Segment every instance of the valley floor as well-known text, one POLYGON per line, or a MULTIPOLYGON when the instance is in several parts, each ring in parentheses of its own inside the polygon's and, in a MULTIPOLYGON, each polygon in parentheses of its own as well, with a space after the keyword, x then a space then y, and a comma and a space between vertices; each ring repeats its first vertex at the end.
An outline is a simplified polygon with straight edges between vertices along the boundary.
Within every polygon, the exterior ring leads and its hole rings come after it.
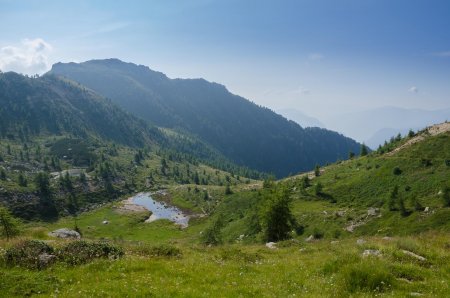
MULTIPOLYGON (((367 237, 336 240, 325 239, 308 242, 303 240, 291 240, 277 243, 277 249, 270 249, 263 245, 247 245, 240 243, 211 247, 185 242, 189 237, 198 233, 198 228, 179 230, 169 223, 162 221, 149 224, 157 226, 154 233, 160 235, 152 241, 136 241, 115 239, 115 243, 124 247, 126 252, 123 258, 116 260, 101 259, 84 265, 72 266, 59 263, 41 271, 0 265, 0 297, 25 296, 64 297, 276 297, 368 297, 376 296, 397 297, 450 297, 450 238, 448 233, 429 232, 413 237, 367 237), (179 250, 180 255, 151 253, 151 247, 164 247, 179 250), (174 236, 173 240, 165 241, 164 231, 174 236)), ((57 246, 67 242, 63 240, 48 240, 50 244, 57 246)), ((0 247, 8 247, 14 243, 1 242, 0 247)), ((135 237, 140 238, 137 231, 135 237)), ((34 233, 40 233, 38 228, 34 233)))

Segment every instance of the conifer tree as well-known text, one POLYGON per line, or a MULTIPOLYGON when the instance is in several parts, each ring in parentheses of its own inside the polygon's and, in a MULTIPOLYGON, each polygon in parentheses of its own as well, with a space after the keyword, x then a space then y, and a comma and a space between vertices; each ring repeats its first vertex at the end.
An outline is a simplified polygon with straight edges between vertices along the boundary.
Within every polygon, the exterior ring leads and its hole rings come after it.
POLYGON ((0 206, 0 234, 8 240, 13 237, 19 234, 18 222, 10 213, 6 208, 0 206))
POLYGON ((388 207, 390 211, 394 211, 397 210, 396 205, 397 205, 398 193, 398 187, 396 184, 390 194, 390 196, 388 202, 388 207))
POLYGON ((266 241, 279 241, 288 238, 290 232, 295 226, 295 221, 291 211, 290 205, 292 200, 290 196, 287 188, 282 188, 276 192, 270 192, 266 207, 263 210, 262 219, 266 241))
POLYGON ((445 207, 450 207, 450 189, 449 187, 445 187, 443 190, 442 196, 443 202, 445 207))
POLYGON ((360 156, 366 156, 368 154, 368 150, 367 146, 363 143, 362 142, 360 152, 360 156))
POLYGON ((314 173, 316 177, 320 176, 320 166, 318 165, 316 165, 314 171, 314 173))

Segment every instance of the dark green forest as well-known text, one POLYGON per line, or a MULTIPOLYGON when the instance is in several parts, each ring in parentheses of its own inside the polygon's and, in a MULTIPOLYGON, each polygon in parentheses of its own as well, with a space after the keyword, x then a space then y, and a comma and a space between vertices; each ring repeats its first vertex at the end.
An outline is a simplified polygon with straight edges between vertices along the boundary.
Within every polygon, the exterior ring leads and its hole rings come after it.
POLYGON ((280 177, 312 169, 317 164, 324 164, 347 158, 349 151, 359 152, 359 144, 351 139, 332 131, 318 128, 303 128, 268 109, 257 105, 246 99, 231 93, 222 85, 201 79, 170 79, 162 73, 154 71, 145 66, 126 63, 116 59, 93 60, 79 64, 73 63, 64 64, 60 63, 54 65, 49 74, 60 75, 78 82, 104 95, 126 110, 158 126, 169 128, 196 136, 235 163, 280 177))

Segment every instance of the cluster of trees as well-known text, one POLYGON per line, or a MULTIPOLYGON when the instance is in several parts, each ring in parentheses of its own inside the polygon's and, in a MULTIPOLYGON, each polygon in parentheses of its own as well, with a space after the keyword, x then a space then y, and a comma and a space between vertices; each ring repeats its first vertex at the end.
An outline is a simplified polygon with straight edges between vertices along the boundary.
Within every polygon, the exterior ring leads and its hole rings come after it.
MULTIPOLYGON (((407 209, 405 200, 400 194, 398 185, 395 185, 391 191, 388 198, 387 202, 387 206, 390 211, 400 211, 402 216, 406 216, 410 215, 412 211, 407 209)), ((444 207, 450 207, 450 188, 446 186, 441 191, 442 202, 444 207)), ((410 204, 414 209, 416 211, 423 211, 424 209, 423 205, 419 201, 415 196, 410 199, 410 204)))
MULTIPOLYGON (((378 150, 377 148, 377 153, 382 154, 389 152, 396 148, 402 140, 403 139, 401 134, 400 133, 395 136, 391 137, 389 141, 385 141, 383 145, 379 145, 378 150)), ((407 138, 412 138, 416 136, 417 135, 413 130, 409 130, 408 134, 404 137, 407 138)))
MULTIPOLYGON (((258 204, 249 210, 247 232, 248 236, 258 237, 264 241, 279 241, 287 239, 292 236, 292 230, 297 231, 302 230, 294 218, 291 207, 292 199, 288 187, 275 185, 270 178, 264 184, 264 189, 258 197, 258 204)), ((215 245, 222 243, 222 230, 225 224, 226 219, 222 213, 218 212, 211 224, 202 235, 203 243, 215 245)))

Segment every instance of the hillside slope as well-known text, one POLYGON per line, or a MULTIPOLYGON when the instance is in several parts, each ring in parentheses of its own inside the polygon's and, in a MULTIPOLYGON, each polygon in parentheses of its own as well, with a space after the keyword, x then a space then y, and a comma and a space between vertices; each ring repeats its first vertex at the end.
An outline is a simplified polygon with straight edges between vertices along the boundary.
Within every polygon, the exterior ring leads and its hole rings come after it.
POLYGON ((0 131, 1 137, 13 138, 18 137, 25 139, 31 136, 43 135, 56 135, 69 134, 75 137, 85 138, 89 136, 96 137, 128 145, 141 146, 146 143, 152 138, 161 138, 160 132, 143 121, 136 118, 117 107, 108 100, 91 91, 72 82, 48 75, 38 78, 30 78, 12 72, 0 74, 0 131))
POLYGON ((94 60, 82 63, 54 64, 50 73, 67 77, 80 83, 110 98, 120 106, 136 115, 160 126, 182 130, 197 136, 215 148, 228 158, 236 163, 265 172, 271 172, 280 177, 293 173, 310 169, 317 164, 323 164, 347 157, 349 151, 357 152, 359 148, 358 143, 337 133, 328 130, 315 128, 303 128, 266 108, 261 107, 239 96, 231 94, 224 86, 201 79, 169 79, 163 73, 152 71, 148 67, 123 62, 116 59, 94 60))
POLYGON ((242 234, 247 235, 248 239, 258 239, 263 236, 259 216, 274 194, 284 189, 288 190, 292 199, 291 208, 297 228, 297 236, 292 235, 299 240, 303 240, 310 236, 314 238, 338 238, 356 235, 364 236, 373 235, 390 236, 409 235, 432 231, 450 232, 450 204, 444 197, 450 187, 450 123, 443 123, 425 129, 416 135, 397 140, 376 152, 346 161, 340 162, 321 168, 320 175, 316 177, 312 171, 275 182, 266 182, 263 190, 256 192, 246 192, 236 193, 225 199, 216 211, 216 216, 226 223, 223 231, 225 240, 232 242, 242 234))

